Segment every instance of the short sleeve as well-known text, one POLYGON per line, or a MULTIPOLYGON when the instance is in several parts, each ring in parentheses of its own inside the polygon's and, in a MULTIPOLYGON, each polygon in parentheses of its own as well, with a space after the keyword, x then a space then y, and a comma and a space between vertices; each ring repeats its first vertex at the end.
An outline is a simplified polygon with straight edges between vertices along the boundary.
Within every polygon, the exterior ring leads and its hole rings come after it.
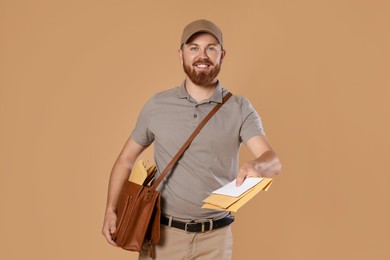
POLYGON ((137 143, 144 146, 150 145, 154 140, 154 136, 153 132, 150 131, 150 127, 151 117, 153 114, 153 100, 151 99, 147 102, 146 102, 139 115, 134 129, 133 130, 131 134, 131 138, 137 143))
POLYGON ((258 135, 264 136, 265 134, 262 123, 260 117, 249 101, 244 97, 242 97, 241 107, 242 119, 242 125, 240 131, 240 136, 241 142, 245 143, 252 137, 258 135))

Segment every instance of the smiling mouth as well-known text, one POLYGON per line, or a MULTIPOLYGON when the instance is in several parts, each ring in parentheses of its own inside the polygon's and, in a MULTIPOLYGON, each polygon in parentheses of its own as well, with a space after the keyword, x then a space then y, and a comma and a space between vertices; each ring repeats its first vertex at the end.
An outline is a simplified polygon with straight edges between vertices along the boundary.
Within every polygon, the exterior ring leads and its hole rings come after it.
POLYGON ((200 68, 207 68, 211 66, 208 64, 196 64, 195 67, 200 68))
POLYGON ((194 66, 198 68, 203 69, 208 68, 213 65, 213 63, 207 59, 200 59, 202 60, 198 60, 193 63, 193 67, 194 66))

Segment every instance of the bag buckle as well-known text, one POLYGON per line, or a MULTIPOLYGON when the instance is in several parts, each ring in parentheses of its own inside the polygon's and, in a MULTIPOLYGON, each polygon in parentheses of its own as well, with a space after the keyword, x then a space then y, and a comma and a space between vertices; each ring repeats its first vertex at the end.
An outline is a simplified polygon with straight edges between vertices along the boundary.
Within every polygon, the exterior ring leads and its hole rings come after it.
POLYGON ((150 201, 152 198, 154 194, 154 192, 149 189, 148 189, 146 193, 145 198, 146 201, 150 201))

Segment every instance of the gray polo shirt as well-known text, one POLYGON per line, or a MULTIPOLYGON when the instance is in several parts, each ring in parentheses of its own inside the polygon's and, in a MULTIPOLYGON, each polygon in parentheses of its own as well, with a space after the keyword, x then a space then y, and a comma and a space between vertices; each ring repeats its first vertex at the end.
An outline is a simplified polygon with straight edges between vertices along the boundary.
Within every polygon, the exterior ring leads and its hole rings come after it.
MULTIPOLYGON (((244 97, 233 95, 208 122, 194 140, 174 167, 172 171, 158 187, 162 195, 162 213, 181 218, 193 219, 202 218, 217 218, 227 214, 226 212, 206 209, 201 209, 203 199, 210 195, 213 190, 217 189, 235 179, 238 171, 238 155, 240 143, 244 143, 256 135, 264 135, 262 124, 258 115, 248 100, 244 97)), ((134 141, 141 145, 148 145, 154 142, 154 155, 159 174, 160 174, 201 121, 216 104, 222 102, 222 98, 228 92, 219 84, 210 99, 197 103, 187 92, 183 83, 181 86, 161 92, 153 96, 143 107, 131 136, 134 141)))

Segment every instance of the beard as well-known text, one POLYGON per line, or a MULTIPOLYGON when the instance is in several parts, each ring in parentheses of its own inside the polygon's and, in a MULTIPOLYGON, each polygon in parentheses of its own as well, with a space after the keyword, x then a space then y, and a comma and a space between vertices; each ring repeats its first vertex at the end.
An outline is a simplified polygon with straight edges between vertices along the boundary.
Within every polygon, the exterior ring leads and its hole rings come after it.
POLYGON ((215 66, 212 65, 214 65, 211 61, 207 60, 198 60, 191 65, 193 66, 186 65, 184 61, 183 66, 183 68, 185 72, 190 79, 193 83, 199 86, 207 87, 214 83, 214 81, 219 73, 220 71, 221 65, 219 64, 215 66), (209 72, 202 71, 198 72, 196 71, 194 67, 200 64, 205 64, 211 66, 213 66, 209 72))

